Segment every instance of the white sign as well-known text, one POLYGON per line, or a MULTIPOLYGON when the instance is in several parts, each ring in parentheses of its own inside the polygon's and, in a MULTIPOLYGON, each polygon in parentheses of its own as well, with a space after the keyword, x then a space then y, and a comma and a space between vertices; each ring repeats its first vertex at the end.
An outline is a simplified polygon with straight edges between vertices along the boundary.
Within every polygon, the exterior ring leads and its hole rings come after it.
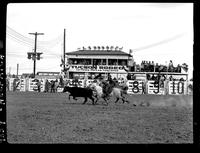
POLYGON ((130 94, 142 94, 142 87, 143 81, 139 80, 128 80, 127 85, 128 83, 128 89, 127 93, 130 94))
POLYGON ((94 66, 90 65, 70 65, 70 67, 69 71, 74 72, 80 71, 84 71, 88 72, 86 71, 102 72, 127 72, 123 69, 127 69, 127 68, 123 66, 119 66, 115 65, 117 66, 102 65, 98 65, 94 66))
POLYGON ((168 86, 169 90, 169 94, 176 95, 187 94, 187 82, 185 81, 170 81, 169 84, 169 88, 168 86))
POLYGON ((162 95, 166 94, 163 92, 165 92, 164 87, 164 83, 163 85, 159 83, 160 84, 155 83, 155 81, 148 81, 148 94, 153 94, 162 95))
MULTIPOLYGON (((28 91, 38 91, 37 80, 38 79, 29 79, 29 82, 28 91)), ((43 92, 44 91, 45 79, 39 79, 41 82, 41 92, 43 92)))

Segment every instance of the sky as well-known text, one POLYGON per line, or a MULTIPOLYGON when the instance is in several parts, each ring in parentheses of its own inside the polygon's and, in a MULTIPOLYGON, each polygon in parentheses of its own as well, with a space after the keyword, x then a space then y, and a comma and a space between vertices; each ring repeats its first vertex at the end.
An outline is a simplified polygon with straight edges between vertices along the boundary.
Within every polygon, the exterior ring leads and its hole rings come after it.
POLYGON ((43 52, 42 59, 36 62, 36 71, 46 71, 61 72, 61 57, 63 53, 63 41, 64 29, 66 29, 66 52, 76 51, 79 48, 91 46, 116 46, 123 47, 123 51, 128 53, 131 48, 133 51, 132 55, 136 63, 140 64, 142 60, 153 61, 160 64, 167 64, 171 59, 176 67, 178 64, 187 63, 189 66, 189 77, 192 78, 193 62, 193 3, 11 3, 7 5, 6 58, 6 73, 17 74, 17 64, 19 64, 19 74, 33 72, 33 61, 27 58, 27 52, 33 52, 35 36, 28 33, 44 33, 44 35, 38 35, 37 42, 37 52, 43 52))

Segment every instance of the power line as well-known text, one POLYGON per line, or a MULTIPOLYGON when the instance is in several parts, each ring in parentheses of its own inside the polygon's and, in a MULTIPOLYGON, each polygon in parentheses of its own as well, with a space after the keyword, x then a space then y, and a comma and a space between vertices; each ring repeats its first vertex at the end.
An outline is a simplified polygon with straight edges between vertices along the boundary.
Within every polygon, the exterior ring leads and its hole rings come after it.
POLYGON ((164 44, 165 44, 172 41, 177 39, 183 36, 185 34, 183 33, 176 35, 172 37, 158 42, 148 45, 134 49, 132 50, 135 52, 141 51, 147 49, 158 46, 164 44))
MULTIPOLYGON (((32 43, 30 44, 34 43, 34 40, 27 37, 17 32, 8 26, 7 27, 7 33, 9 33, 9 34, 14 36, 28 43, 32 43)), ((59 36, 49 41, 38 41, 38 47, 40 43, 40 47, 41 46, 51 47, 60 42, 61 42, 62 38, 62 37, 61 33, 59 36)))
MULTIPOLYGON (((33 40, 22 35, 17 32, 11 28, 7 26, 7 33, 9 37, 10 38, 15 41, 19 43, 27 46, 32 47, 33 41, 33 40)), ((38 49, 42 50, 46 50, 51 51, 51 54, 53 54, 57 56, 61 56, 59 55, 54 54, 56 53, 52 53, 51 48, 52 48, 60 43, 61 43, 61 39, 62 39, 61 35, 56 38, 50 41, 38 41, 38 49)))
POLYGON ((23 40, 27 42, 32 43, 35 41, 19 33, 7 26, 7 32, 17 37, 22 39, 23 40))
POLYGON ((9 37, 15 41, 24 45, 26 45, 30 47, 31 45, 32 47, 32 45, 26 42, 22 41, 19 39, 8 33, 7 33, 9 37))

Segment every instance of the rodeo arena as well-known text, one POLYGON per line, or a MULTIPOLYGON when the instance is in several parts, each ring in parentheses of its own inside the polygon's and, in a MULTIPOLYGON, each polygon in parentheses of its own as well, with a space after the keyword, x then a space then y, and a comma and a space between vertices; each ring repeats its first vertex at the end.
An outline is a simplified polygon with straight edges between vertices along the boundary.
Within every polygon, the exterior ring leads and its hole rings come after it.
MULTIPOLYGON (((68 52, 64 53, 61 63, 61 68, 60 72, 36 72, 35 74, 7 75, 6 80, 8 119, 8 142, 11 143, 193 143, 192 107, 193 105, 193 83, 192 79, 188 78, 188 66, 186 63, 174 65, 172 60, 166 65, 160 64, 153 61, 143 61, 140 63, 136 63, 132 54, 132 50, 125 52, 123 48, 115 47, 87 47, 79 48, 75 51, 68 52)), ((28 58, 33 60, 34 54, 28 53, 28 58)))

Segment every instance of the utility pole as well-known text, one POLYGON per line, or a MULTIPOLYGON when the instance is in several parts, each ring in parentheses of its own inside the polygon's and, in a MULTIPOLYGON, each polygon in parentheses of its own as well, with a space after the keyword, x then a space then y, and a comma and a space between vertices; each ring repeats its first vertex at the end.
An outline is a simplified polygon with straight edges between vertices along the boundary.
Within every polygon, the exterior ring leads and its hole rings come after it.
POLYGON ((9 67, 9 73, 11 76, 11 67, 9 67))
POLYGON ((18 76, 19 64, 17 64, 17 78, 18 76))
POLYGON ((64 57, 63 61, 64 59, 63 70, 65 70, 65 28, 64 31, 64 37, 63 50, 63 59, 64 57))
POLYGON ((33 56, 34 63, 33 68, 33 74, 35 78, 36 63, 36 55, 37 51, 36 53, 37 45, 37 35, 44 35, 44 33, 40 33, 34 32, 36 33, 30 33, 28 34, 35 35, 35 44, 33 56))

